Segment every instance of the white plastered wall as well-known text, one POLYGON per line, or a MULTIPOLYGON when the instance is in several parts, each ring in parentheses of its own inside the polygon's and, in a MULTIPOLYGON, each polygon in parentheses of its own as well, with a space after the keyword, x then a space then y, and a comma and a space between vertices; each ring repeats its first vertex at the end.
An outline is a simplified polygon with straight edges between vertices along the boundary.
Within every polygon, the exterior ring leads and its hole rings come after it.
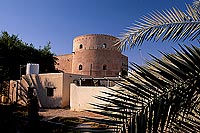
POLYGON ((99 100, 93 97, 96 96, 108 96, 105 94, 100 92, 104 91, 107 92, 111 91, 109 89, 105 87, 89 86, 77 86, 73 83, 71 83, 70 86, 70 109, 74 111, 82 111, 88 109, 94 110, 93 109, 95 108, 88 103, 95 103, 100 104, 98 103, 105 104, 109 104, 101 100, 99 100))

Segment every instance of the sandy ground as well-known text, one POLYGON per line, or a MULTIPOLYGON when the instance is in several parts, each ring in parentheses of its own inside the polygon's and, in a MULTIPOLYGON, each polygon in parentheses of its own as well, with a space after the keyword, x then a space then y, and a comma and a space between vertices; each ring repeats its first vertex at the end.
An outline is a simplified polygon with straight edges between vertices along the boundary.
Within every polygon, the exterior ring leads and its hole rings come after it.
POLYGON ((85 111, 73 111, 66 109, 40 109, 39 114, 45 118, 43 119, 50 119, 58 116, 63 117, 79 117, 77 118, 85 117, 89 117, 102 118, 102 116, 97 114, 85 111))
MULTIPOLYGON (((79 118, 84 117, 95 118, 99 118, 103 119, 107 117, 103 116, 93 113, 85 111, 74 111, 66 109, 40 109, 39 114, 44 117, 43 120, 49 120, 56 117, 60 116, 61 117, 75 117, 79 118)), ((99 126, 103 124, 97 125, 96 126, 95 122, 85 122, 80 124, 75 127, 80 130, 81 128, 81 132, 90 133, 93 131, 93 130, 90 130, 90 129, 94 128, 94 130, 98 128, 102 126, 99 126)), ((113 131, 113 129, 109 129, 109 128, 105 130, 105 129, 102 131, 113 131)), ((105 126, 103 123, 104 127, 102 128, 105 128, 105 126)), ((98 132, 100 131, 99 129, 98 132)))

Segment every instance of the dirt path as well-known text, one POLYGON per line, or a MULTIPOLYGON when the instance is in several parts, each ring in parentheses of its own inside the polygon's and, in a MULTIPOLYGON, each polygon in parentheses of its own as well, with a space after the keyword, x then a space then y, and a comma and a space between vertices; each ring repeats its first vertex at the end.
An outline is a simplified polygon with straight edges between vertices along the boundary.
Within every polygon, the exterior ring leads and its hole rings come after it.
MULTIPOLYGON (((39 114, 44 117, 43 120, 48 121, 51 119, 55 118, 56 117, 74 117, 79 118, 83 117, 96 118, 105 118, 107 117, 103 116, 93 113, 85 111, 73 111, 66 109, 40 109, 39 114)), ((77 125, 73 128, 75 129, 82 132, 89 132, 87 133, 94 131, 94 130, 98 130, 98 133, 102 127, 103 130, 101 131, 106 131, 113 132, 111 131, 115 132, 114 131, 113 129, 105 129, 105 124, 95 124, 95 122, 85 122, 81 123, 77 125)))
POLYGON ((85 111, 73 111, 66 109, 40 109, 39 114, 45 118, 43 119, 50 119, 54 117, 60 116, 61 117, 75 117, 79 118, 84 117, 89 117, 102 118, 102 116, 97 114, 85 111))

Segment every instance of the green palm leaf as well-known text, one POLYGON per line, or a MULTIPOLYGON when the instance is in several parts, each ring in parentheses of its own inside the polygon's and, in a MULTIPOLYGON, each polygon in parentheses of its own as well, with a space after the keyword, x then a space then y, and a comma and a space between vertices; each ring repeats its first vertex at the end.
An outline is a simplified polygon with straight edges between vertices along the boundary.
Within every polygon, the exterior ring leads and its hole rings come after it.
MULTIPOLYGON (((184 49, 181 45, 181 51, 178 51, 177 54, 172 55, 168 55, 162 52, 164 58, 160 59, 155 58, 153 62, 149 62, 148 66, 143 67, 133 64, 135 68, 136 73, 134 74, 132 73, 130 77, 124 77, 123 81, 116 83, 120 87, 119 89, 107 88, 114 92, 101 92, 107 95, 107 97, 100 96, 96 96, 96 98, 104 101, 110 103, 109 105, 105 105, 90 103, 99 111, 90 110, 91 112, 100 114, 110 118, 111 119, 107 121, 108 126, 116 120, 116 123, 123 123, 118 125, 122 131, 128 130, 133 131, 140 133, 145 132, 192 132, 199 131, 200 115, 199 108, 200 100, 199 96, 200 90, 200 79, 198 63, 196 61, 200 59, 199 52, 199 48, 192 46, 192 48, 186 46, 184 49), (171 81, 172 82, 163 82, 166 81, 171 81)), ((96 120, 94 119, 92 120, 101 123, 100 119, 96 120)), ((107 122, 103 121, 104 125, 107 122)))
MULTIPOLYGON (((167 54, 163 52, 159 52, 164 56, 160 59, 152 55, 151 56, 154 60, 147 62, 146 66, 140 66, 132 62, 130 68, 134 71, 127 77, 123 77, 124 80, 120 82, 116 81, 116 85, 118 89, 110 88, 111 92, 101 92, 108 96, 94 96, 98 99, 110 104, 105 105, 90 103, 99 111, 89 110, 91 112, 103 115, 110 119, 102 120, 93 118, 92 121, 114 126, 122 132, 134 132, 138 133, 155 132, 200 132, 200 63, 200 49, 192 45, 192 47, 184 46, 179 45, 181 50, 179 51, 175 49, 176 54, 167 54)), ((145 41, 153 40, 154 41, 162 40, 163 41, 167 40, 172 41, 184 41, 187 39, 192 41, 195 39, 200 40, 199 36, 200 32, 200 0, 194 0, 193 6, 187 5, 187 9, 185 13, 175 8, 161 12, 156 11, 142 18, 140 22, 136 22, 134 26, 129 28, 126 33, 124 33, 120 42, 119 43, 121 49, 125 49, 129 46, 131 48, 137 45, 141 45, 145 41)))
POLYGON ((154 40, 152 41, 157 41, 161 39, 163 41, 169 40, 170 41, 185 41, 186 39, 191 40, 191 41, 195 39, 199 40, 200 28, 200 22, 199 5, 199 1, 195 1, 194 6, 187 5, 187 8, 186 13, 181 11, 181 10, 174 8, 170 10, 162 11, 163 12, 155 11, 147 16, 143 16, 140 20, 135 22, 134 26, 130 27, 126 30, 126 32, 121 35, 121 40, 119 43, 119 48, 125 50, 129 45, 130 49, 136 45, 141 45, 145 40, 147 41, 154 40))

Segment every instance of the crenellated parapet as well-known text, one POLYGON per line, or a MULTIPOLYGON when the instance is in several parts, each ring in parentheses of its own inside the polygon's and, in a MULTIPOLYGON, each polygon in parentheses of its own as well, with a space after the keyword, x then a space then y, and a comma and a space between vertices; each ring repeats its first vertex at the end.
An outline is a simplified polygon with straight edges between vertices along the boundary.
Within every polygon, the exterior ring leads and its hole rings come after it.
POLYGON ((111 50, 115 50, 119 52, 121 51, 117 48, 119 47, 115 45, 117 41, 118 43, 119 41, 119 39, 115 37, 110 35, 100 34, 86 34, 88 35, 83 35, 76 37, 73 41, 73 52, 76 52, 82 50, 97 49, 97 50, 100 49, 111 50))
MULTIPOLYGON (((112 40, 116 39, 120 40, 118 38, 107 34, 84 34, 86 35, 81 35, 74 38, 74 40, 76 40, 82 38, 80 39, 84 38, 87 39, 87 37, 100 37, 101 38, 105 37, 105 39, 114 39, 112 40)), ((88 39, 89 39, 90 38, 88 38, 88 39)))

